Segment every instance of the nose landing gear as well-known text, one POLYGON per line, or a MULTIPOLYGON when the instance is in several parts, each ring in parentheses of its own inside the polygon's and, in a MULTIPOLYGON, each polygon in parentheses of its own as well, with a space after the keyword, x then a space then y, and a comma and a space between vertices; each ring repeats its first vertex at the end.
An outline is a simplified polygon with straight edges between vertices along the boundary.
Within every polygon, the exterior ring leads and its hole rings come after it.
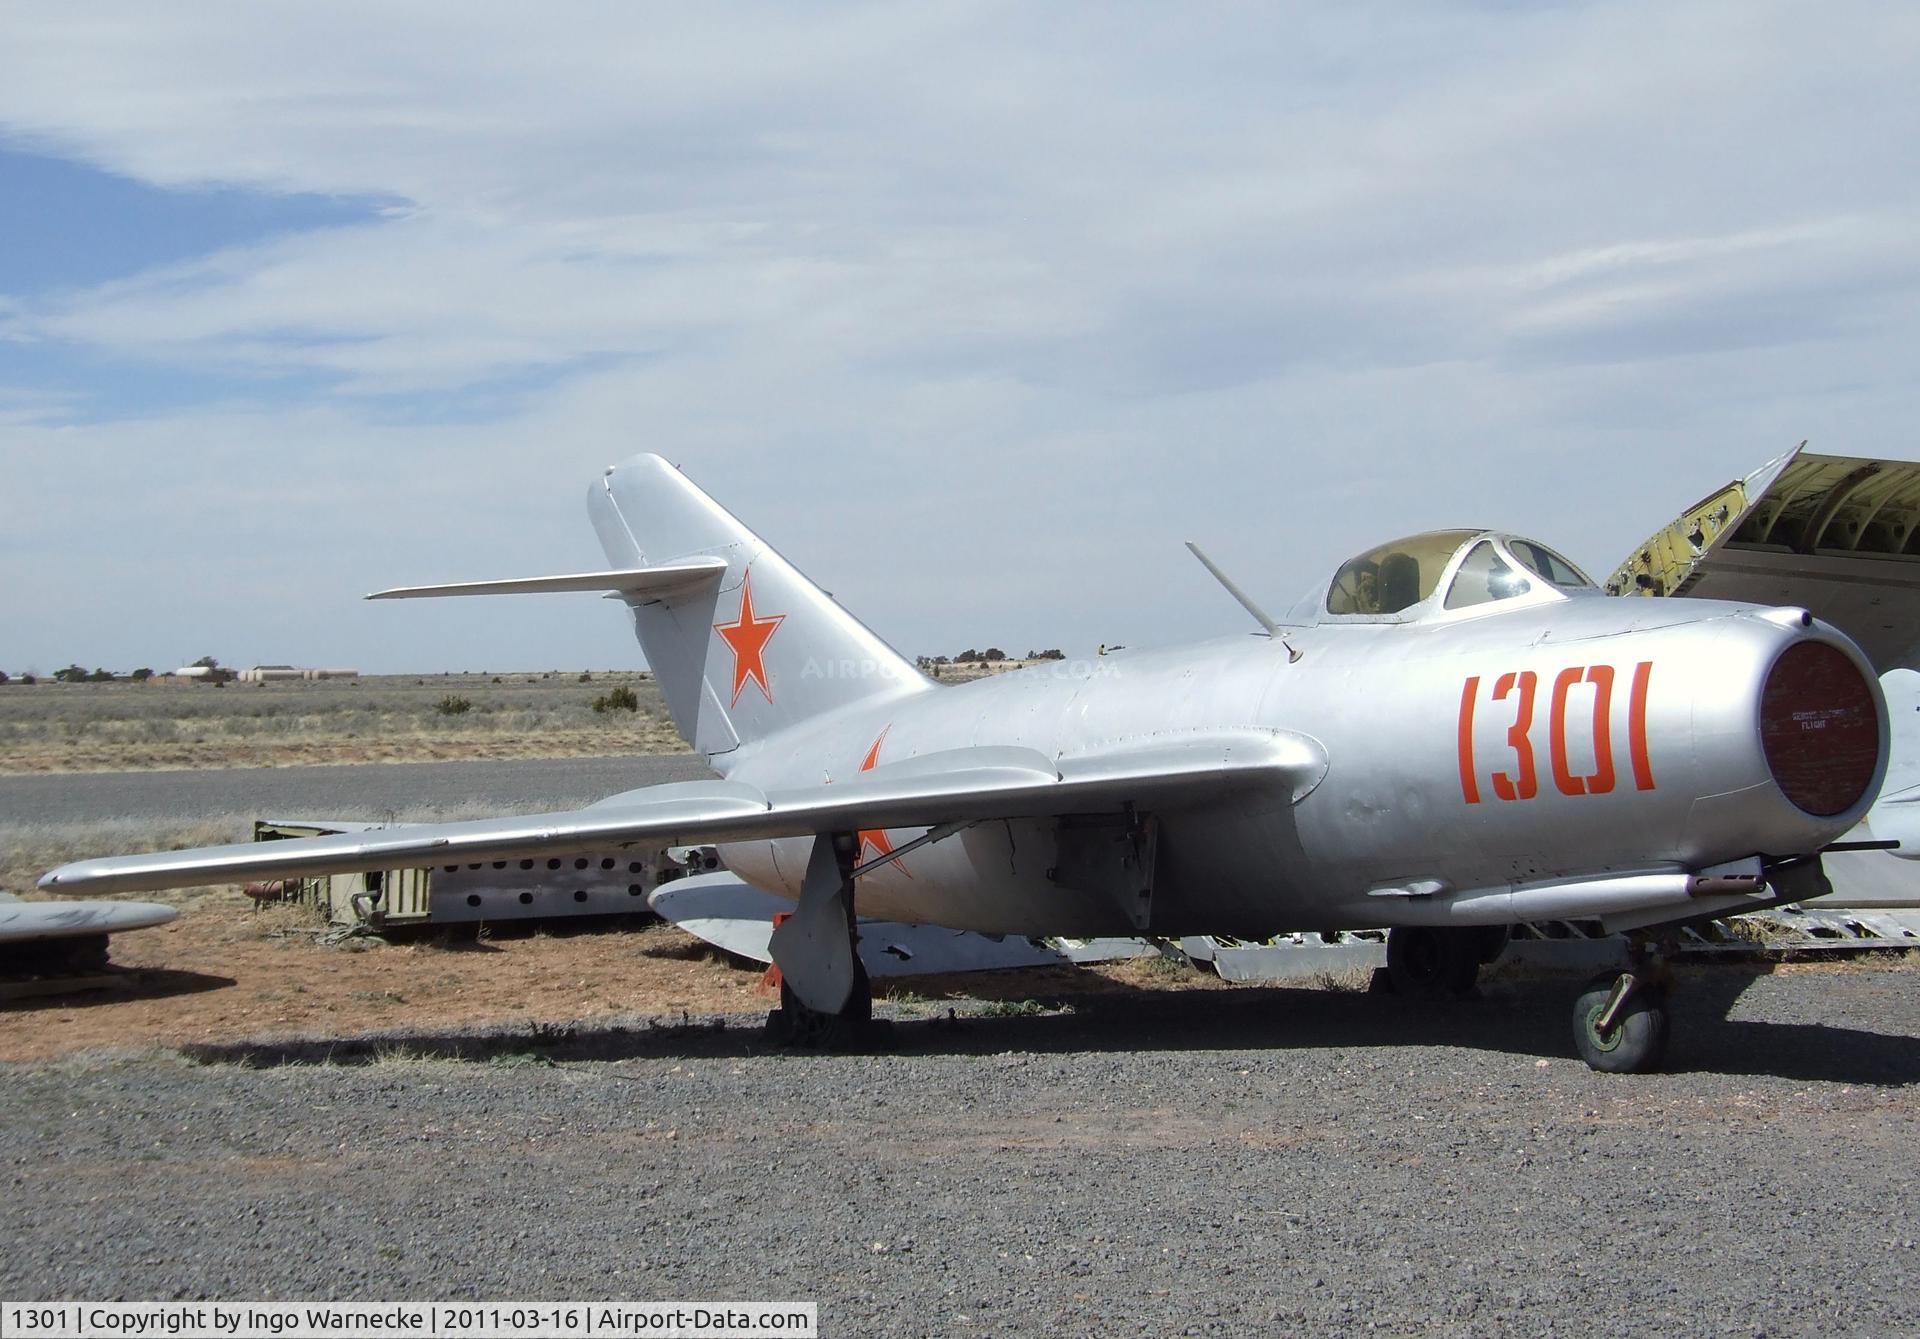
POLYGON ((1639 944, 1634 944, 1627 968, 1592 978, 1576 1000, 1572 1018, 1576 1047, 1582 1059, 1594 1070, 1611 1073, 1647 1073, 1658 1069, 1664 1061, 1669 1031, 1667 991, 1670 978, 1664 963, 1639 944))

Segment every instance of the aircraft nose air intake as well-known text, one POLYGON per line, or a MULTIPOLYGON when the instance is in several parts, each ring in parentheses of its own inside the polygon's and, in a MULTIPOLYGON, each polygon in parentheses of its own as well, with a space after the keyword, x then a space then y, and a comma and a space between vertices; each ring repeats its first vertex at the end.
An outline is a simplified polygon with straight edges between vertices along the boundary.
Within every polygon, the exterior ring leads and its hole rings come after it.
POLYGON ((1847 654, 1824 642, 1802 641, 1787 648, 1772 664, 1764 685, 1760 709, 1762 741, 1768 768, 1783 794, 1803 812, 1822 817, 1843 813, 1864 798, 1879 766, 1879 722, 1872 688, 1847 654))

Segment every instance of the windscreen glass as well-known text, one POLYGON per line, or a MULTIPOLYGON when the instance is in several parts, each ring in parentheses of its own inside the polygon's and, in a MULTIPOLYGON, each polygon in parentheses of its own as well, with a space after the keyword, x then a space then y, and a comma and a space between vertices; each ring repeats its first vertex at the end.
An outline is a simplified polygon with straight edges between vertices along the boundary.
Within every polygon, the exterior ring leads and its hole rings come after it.
POLYGON ((1338 570, 1327 593, 1326 610, 1333 615, 1392 615, 1430 598, 1454 553, 1477 532, 1466 530, 1431 531, 1382 545, 1352 559, 1338 570))
POLYGON ((1567 560, 1536 542, 1527 539, 1511 538, 1506 541, 1507 546, 1516 558, 1534 573, 1555 586, 1565 589, 1592 589, 1594 584, 1567 560))
POLYGON ((1475 546, 1463 561, 1455 576, 1444 603, 1446 609, 1461 609, 1503 600, 1522 594, 1531 588, 1528 579, 1500 558, 1493 544, 1483 541, 1475 546))

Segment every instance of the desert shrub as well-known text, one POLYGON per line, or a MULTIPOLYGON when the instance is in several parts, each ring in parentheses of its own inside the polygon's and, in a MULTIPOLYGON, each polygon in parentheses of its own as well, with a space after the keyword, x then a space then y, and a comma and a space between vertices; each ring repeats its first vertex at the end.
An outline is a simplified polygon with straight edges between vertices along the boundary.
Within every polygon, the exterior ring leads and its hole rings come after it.
POLYGON ((592 681, 592 676, 590 671, 582 671, 578 677, 578 681, 584 683, 592 681))
POLYGON ((58 681, 72 683, 78 683, 86 681, 88 673, 83 667, 75 663, 54 672, 54 678, 58 681))
POLYGON ((593 699, 591 706, 596 715, 613 711, 637 712, 640 704, 637 695, 629 688, 623 685, 615 687, 608 692, 593 699))
POLYGON ((472 704, 468 698, 452 694, 444 695, 435 705, 434 709, 437 714, 444 716, 452 716, 465 714, 471 710, 472 704))
POLYGON ((154 671, 147 667, 140 667, 131 672, 130 678, 135 682, 145 682, 154 677, 154 671))

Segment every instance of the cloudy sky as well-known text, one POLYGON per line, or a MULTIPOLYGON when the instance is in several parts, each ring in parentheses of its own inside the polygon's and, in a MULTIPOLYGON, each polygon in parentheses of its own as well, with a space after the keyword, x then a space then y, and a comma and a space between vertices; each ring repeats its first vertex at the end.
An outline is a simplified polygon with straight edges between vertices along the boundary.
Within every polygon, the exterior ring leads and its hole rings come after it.
POLYGON ((1238 630, 1245 619, 1179 547, 1192 537, 1273 607, 1375 540, 1440 524, 1488 524, 1539 534, 1600 573, 1689 501, 1804 438, 1831 453, 1919 457, 1920 11, 1909 5, 1709 4, 391 6, 8 6, 0 15, 0 669, 167 666, 199 656, 408 670, 634 665, 623 618, 590 596, 365 605, 357 596, 383 585, 600 567, 582 496, 602 466, 642 449, 669 456, 905 652, 1163 642, 1238 630))

